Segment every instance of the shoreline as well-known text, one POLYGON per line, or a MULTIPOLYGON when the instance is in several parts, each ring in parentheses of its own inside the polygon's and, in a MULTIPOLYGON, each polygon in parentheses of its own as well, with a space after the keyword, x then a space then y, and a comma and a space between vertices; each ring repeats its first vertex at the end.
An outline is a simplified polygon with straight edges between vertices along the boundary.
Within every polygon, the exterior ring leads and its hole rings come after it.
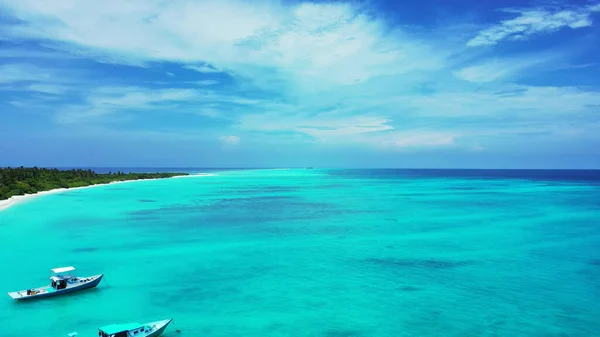
POLYGON ((124 183, 130 183, 144 181, 160 180, 167 179, 188 178, 192 178, 202 176, 213 176, 216 174, 206 173, 198 173, 196 174, 192 174, 165 178, 161 178, 139 179, 135 180, 113 181, 109 183, 96 184, 92 185, 78 187, 68 188, 59 188, 45 191, 41 191, 33 194, 16 195, 4 200, 0 200, 0 212, 1 212, 11 207, 24 202, 35 198, 36 197, 64 192, 96 187, 105 186, 124 183))

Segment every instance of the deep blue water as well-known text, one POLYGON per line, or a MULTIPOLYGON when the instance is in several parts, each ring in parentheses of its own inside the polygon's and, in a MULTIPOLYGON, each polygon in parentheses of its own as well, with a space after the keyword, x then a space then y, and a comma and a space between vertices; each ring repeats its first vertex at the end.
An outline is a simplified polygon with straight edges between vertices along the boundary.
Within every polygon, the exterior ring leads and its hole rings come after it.
POLYGON ((576 182, 578 181, 591 183, 596 182, 600 182, 600 170, 548 170, 526 169, 513 169, 509 170, 491 169, 361 169, 359 170, 351 169, 345 170, 331 170, 333 174, 350 177, 370 177, 379 179, 416 178, 453 178, 476 179, 519 179, 545 181, 553 181, 576 182))

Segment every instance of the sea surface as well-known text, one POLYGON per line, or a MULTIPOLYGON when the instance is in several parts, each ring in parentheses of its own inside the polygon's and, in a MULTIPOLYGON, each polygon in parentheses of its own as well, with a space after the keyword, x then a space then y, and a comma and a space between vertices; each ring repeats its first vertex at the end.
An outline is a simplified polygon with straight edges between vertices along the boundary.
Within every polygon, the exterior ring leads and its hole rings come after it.
POLYGON ((412 170, 290 170, 209 170, 215 175, 117 184, 38 197, 0 212, 0 291, 7 292, 47 284, 50 268, 74 265, 79 275, 105 274, 106 281, 95 289, 55 298, 15 303, 6 295, 0 296, 0 337, 64 336, 76 330, 82 336, 97 336, 97 327, 113 323, 144 322, 175 318, 164 336, 244 336, 401 337, 405 336, 508 337, 600 336, 600 171, 412 170))

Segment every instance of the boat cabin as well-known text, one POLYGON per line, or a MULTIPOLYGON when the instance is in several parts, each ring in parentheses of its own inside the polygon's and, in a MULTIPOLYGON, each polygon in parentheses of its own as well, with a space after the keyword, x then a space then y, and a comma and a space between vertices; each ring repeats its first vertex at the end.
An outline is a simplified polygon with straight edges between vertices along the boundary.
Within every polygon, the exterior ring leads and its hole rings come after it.
POLYGON ((131 323, 127 324, 114 324, 103 327, 99 329, 98 335, 101 337, 127 337, 144 336, 151 331, 151 327, 147 326, 137 323, 131 323))
POLYGON ((52 282, 51 281, 51 286, 57 290, 64 289, 67 287, 67 282, 71 279, 75 277, 70 274, 66 274, 75 270, 75 268, 71 266, 67 267, 64 267, 51 269, 52 273, 50 278, 52 282))

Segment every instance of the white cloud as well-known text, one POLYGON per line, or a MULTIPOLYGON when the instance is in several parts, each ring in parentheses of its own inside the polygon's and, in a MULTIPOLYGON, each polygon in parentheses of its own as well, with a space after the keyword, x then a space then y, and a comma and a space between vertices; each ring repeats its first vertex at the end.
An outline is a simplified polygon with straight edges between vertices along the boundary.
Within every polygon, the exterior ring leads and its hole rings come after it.
POLYGON ((222 136, 218 139, 222 142, 223 145, 230 146, 235 146, 239 144, 240 140, 240 138, 236 136, 230 135, 228 136, 222 136))
POLYGON ((175 77, 175 74, 171 72, 166 72, 166 76, 167 75, 171 77, 175 77))
POLYGON ((25 37, 39 37, 73 44, 74 46, 91 48, 99 53, 108 53, 121 60, 151 61, 156 60, 185 61, 190 63, 211 62, 222 56, 231 59, 232 46, 236 41, 246 38, 258 30, 264 29, 279 21, 276 9, 263 5, 233 0, 228 1, 174 2, 166 2, 158 0, 133 0, 125 4, 117 0, 110 0, 102 4, 94 0, 72 1, 57 1, 52 7, 35 0, 9 1, 6 5, 19 18, 25 21, 24 25, 13 27, 7 34, 25 37))
POLYGON ((308 89, 318 86, 354 84, 375 77, 440 68, 444 53, 443 49, 432 53, 432 46, 401 31, 389 29, 383 21, 369 15, 354 5, 341 3, 323 4, 306 3, 292 6, 277 5, 272 2, 260 3, 239 1, 163 2, 155 0, 131 1, 126 5, 116 0, 101 4, 95 1, 63 1, 54 6, 45 6, 34 0, 18 0, 8 5, 24 24, 4 33, 20 38, 41 38, 59 41, 80 48, 88 48, 99 57, 137 64, 141 62, 161 60, 192 64, 203 63, 203 67, 191 65, 187 67, 201 72, 225 70, 249 78, 263 77, 283 79, 286 83, 308 89))
POLYGON ((505 12, 518 14, 516 18, 503 21, 479 32, 477 36, 467 42, 467 46, 475 47, 480 46, 493 45, 504 39, 515 40, 526 40, 533 36, 545 33, 550 33, 565 28, 576 29, 591 26, 592 24, 591 13, 598 10, 599 5, 556 10, 542 8, 514 10, 516 9, 505 10, 505 12))

